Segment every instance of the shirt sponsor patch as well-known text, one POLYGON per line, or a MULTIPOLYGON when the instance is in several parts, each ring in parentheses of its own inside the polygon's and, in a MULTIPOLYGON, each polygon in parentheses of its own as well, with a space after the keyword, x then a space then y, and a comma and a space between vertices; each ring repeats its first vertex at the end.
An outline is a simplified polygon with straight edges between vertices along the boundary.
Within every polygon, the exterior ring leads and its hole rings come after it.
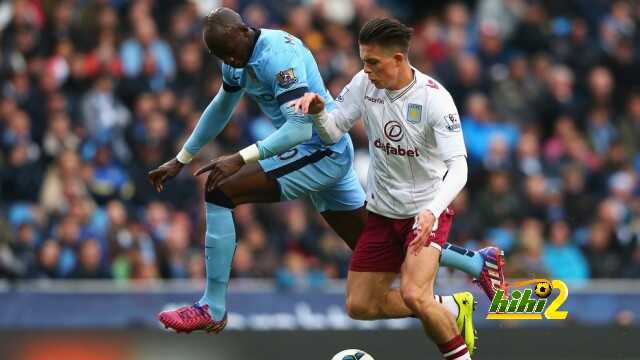
POLYGON ((396 142, 400 141, 403 137, 404 136, 403 129, 400 123, 396 121, 390 121, 385 124, 384 128, 385 136, 390 140, 396 142))
POLYGON ((408 122, 416 124, 420 122, 422 117, 422 105, 409 103, 408 106, 406 119, 408 122))
POLYGON ((458 132, 462 129, 461 128, 459 117, 457 113, 453 113, 444 116, 444 120, 446 125, 447 130, 451 131, 452 132, 458 132))
POLYGON ((292 67, 289 69, 282 71, 280 71, 277 75, 277 81, 280 86, 284 88, 288 88, 292 85, 297 82, 297 78, 292 67))

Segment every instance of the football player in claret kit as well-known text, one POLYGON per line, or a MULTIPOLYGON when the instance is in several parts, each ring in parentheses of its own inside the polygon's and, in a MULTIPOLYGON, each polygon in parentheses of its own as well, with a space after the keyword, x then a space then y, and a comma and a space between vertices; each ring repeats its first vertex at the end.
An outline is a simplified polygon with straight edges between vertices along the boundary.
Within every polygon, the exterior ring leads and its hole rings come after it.
POLYGON ((444 358, 448 360, 470 359, 470 349, 460 334, 454 317, 433 294, 434 281, 438 268, 440 256, 451 226, 454 214, 448 206, 463 188, 467 179, 466 151, 458 113, 451 96, 441 84, 411 66, 407 57, 412 30, 394 19, 383 18, 369 21, 362 29, 359 36, 360 54, 364 67, 343 90, 337 98, 336 108, 325 111, 323 97, 311 92, 295 102, 296 110, 306 114, 311 114, 319 136, 329 145, 345 135, 358 119, 363 119, 369 142, 370 163, 368 172, 367 195, 368 218, 351 260, 347 286, 347 306, 356 318, 371 319, 388 317, 381 307, 369 306, 391 297, 391 284, 400 273, 400 294, 406 306, 403 310, 406 314, 414 314, 420 319, 427 334, 438 346, 444 358))
MULTIPOLYGON (((335 105, 322 80, 313 56, 300 40, 283 31, 248 27, 237 13, 227 8, 220 8, 211 12, 205 19, 203 39, 209 51, 223 61, 222 70, 223 86, 203 113, 190 137, 176 157, 149 173, 149 179, 158 191, 162 191, 166 181, 177 175, 185 165, 191 161, 205 144, 213 139, 223 130, 243 93, 251 97, 272 120, 277 130, 266 138, 234 154, 220 157, 198 170, 195 174, 208 173, 205 195, 206 209, 205 253, 206 285, 202 298, 192 305, 162 312, 158 318, 166 327, 182 332, 201 330, 219 332, 225 327, 227 321, 226 294, 236 238, 231 209, 243 203, 260 203, 307 198, 342 239, 353 249, 366 221, 365 195, 352 167, 353 147, 349 135, 345 133, 331 145, 326 145, 319 137, 310 118, 295 111, 292 103, 307 92, 313 92, 322 97, 328 109, 332 109, 335 105)), ((485 292, 495 291, 493 285, 487 281, 489 264, 493 261, 480 254, 452 247, 441 260, 480 279, 485 292)), ((389 317, 403 317, 404 302, 395 289, 388 310, 389 317)), ((466 301, 465 309, 470 308, 469 300, 459 296, 459 301, 466 301)), ((443 302, 454 302, 453 296, 443 297, 443 302)))

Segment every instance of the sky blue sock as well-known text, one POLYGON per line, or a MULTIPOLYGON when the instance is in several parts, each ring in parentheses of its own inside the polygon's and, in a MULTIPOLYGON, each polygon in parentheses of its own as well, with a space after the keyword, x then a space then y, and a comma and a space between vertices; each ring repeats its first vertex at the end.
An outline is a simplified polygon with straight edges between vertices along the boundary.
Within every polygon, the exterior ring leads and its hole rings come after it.
POLYGON ((448 243, 443 246, 440 262, 442 266, 453 268, 464 272, 475 278, 479 277, 484 264, 484 258, 477 252, 473 251, 448 243))
POLYGON ((208 305, 211 314, 214 320, 221 320, 225 314, 226 308, 226 295, 232 262, 236 244, 236 237, 234 224, 231 209, 210 203, 206 203, 206 223, 205 246, 206 284, 204 295, 199 301, 200 305, 208 305))

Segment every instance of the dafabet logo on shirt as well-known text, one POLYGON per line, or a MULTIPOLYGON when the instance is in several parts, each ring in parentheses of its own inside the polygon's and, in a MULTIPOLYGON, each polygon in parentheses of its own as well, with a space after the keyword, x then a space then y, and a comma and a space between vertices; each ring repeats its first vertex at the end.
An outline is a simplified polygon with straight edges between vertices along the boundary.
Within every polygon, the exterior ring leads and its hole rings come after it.
POLYGON ((503 290, 497 290, 495 295, 490 305, 488 314, 486 319, 493 320, 541 320, 545 318, 549 320, 562 320, 566 319, 568 315, 568 311, 560 311, 559 309, 564 303, 568 297, 568 286, 562 281, 558 280, 536 279, 532 279, 515 283, 510 286, 517 288, 525 288, 522 290, 513 290, 507 298, 503 290), (557 297, 548 304, 549 297, 555 288, 559 290, 557 297), (529 285, 535 285, 532 289, 529 285))

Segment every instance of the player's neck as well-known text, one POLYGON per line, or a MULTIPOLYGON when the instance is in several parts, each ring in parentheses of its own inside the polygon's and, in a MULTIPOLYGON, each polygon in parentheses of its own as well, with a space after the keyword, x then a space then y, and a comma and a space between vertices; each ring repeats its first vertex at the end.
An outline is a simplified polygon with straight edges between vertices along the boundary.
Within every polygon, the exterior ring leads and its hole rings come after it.
POLYGON ((405 64, 400 71, 398 78, 395 84, 389 87, 388 90, 395 91, 403 89, 412 83, 414 78, 414 74, 413 70, 409 64, 405 64))
POLYGON ((250 44, 247 50, 247 59, 249 59, 252 55, 254 49, 257 42, 258 33, 255 29, 250 27, 249 30, 249 44, 250 44))
POLYGON ((246 49, 247 49, 247 52, 245 57, 246 61, 245 60, 245 65, 246 67, 246 63, 250 60, 252 56, 259 37, 261 32, 260 30, 252 27, 249 27, 248 40, 249 44, 246 49))

